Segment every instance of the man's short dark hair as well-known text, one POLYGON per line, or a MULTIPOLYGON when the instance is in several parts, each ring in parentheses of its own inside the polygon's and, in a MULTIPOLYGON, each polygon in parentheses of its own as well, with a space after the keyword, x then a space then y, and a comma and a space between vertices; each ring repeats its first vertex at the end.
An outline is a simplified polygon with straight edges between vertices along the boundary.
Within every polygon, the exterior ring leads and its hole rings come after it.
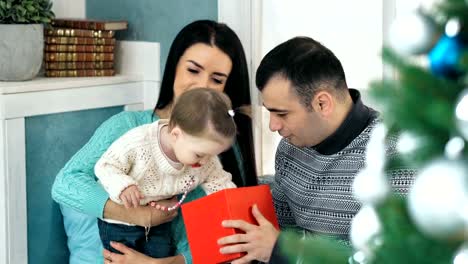
POLYGON ((262 60, 256 74, 256 85, 261 92, 271 78, 278 76, 290 81, 302 104, 310 109, 310 103, 316 92, 325 89, 339 96, 347 93, 347 87, 345 75, 342 65, 338 58, 334 55, 332 51, 313 39, 308 37, 295 37, 279 45, 269 52, 262 60))

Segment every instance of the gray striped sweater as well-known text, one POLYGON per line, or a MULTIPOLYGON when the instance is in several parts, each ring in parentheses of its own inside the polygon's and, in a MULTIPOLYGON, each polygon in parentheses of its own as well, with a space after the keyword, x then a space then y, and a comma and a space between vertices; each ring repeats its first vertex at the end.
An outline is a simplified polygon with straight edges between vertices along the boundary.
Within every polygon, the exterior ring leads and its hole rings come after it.
MULTIPOLYGON (((280 142, 276 155, 275 174, 275 179, 272 185, 272 192, 279 223, 281 228, 296 228, 314 234, 331 236, 340 239, 348 240, 351 220, 360 208, 360 204, 352 195, 352 184, 355 176, 365 165, 366 147, 372 130, 378 122, 375 111, 363 105, 358 92, 352 89, 351 94, 356 103, 343 125, 321 146, 299 148, 290 144, 284 139, 280 142)), ((406 193, 413 181, 414 170, 402 169, 391 173, 391 184, 397 193, 406 193)), ((396 140, 392 140, 387 148, 387 154, 395 153, 396 140)))

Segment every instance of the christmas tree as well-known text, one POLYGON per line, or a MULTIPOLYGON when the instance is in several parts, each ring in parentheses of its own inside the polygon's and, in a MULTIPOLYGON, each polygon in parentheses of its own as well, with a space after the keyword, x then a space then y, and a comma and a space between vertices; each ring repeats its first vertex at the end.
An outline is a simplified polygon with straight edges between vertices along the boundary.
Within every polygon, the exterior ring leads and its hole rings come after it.
POLYGON ((468 41, 468 0, 446 0, 434 2, 429 6, 422 4, 405 16, 397 17, 390 30, 390 45, 384 48, 382 53, 384 61, 392 67, 395 75, 372 83, 369 90, 371 95, 381 106, 383 124, 374 130, 368 146, 368 161, 366 167, 356 176, 353 189, 356 198, 363 206, 353 220, 350 234, 351 248, 327 238, 300 239, 291 233, 284 244, 293 260, 297 259, 298 248, 302 253, 303 263, 376 263, 380 264, 393 263, 452 263, 457 264, 468 263, 468 61, 467 45, 468 41), (417 171, 410 192, 404 197, 392 194, 388 182, 388 171, 402 166, 409 166, 417 171), (385 155, 385 143, 396 138, 398 155, 390 157, 385 155))

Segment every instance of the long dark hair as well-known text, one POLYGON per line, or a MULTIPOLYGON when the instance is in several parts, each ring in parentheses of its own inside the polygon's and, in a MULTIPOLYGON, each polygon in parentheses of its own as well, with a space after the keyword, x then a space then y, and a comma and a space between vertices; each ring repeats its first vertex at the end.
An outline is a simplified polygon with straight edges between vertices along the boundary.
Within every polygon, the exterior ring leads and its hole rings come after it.
MULTIPOLYGON (((242 106, 251 104, 248 70, 245 54, 241 43, 238 37, 227 25, 209 20, 198 20, 187 25, 178 33, 170 48, 163 75, 158 101, 154 110, 163 109, 172 103, 174 98, 174 92, 173 87, 175 79, 176 67, 181 57, 188 48, 197 43, 203 43, 208 45, 217 47, 230 57, 232 64, 232 69, 225 86, 224 93, 228 95, 231 100, 234 109, 242 106)), ((238 114, 234 117, 238 130, 238 134, 236 140, 238 146, 243 160, 243 170, 245 173, 245 177, 242 176, 241 169, 237 161, 235 152, 233 148, 221 154, 220 157, 224 169, 232 174, 234 183, 238 186, 252 186, 257 184, 257 175, 256 173, 252 126, 252 120, 246 115, 238 114)))

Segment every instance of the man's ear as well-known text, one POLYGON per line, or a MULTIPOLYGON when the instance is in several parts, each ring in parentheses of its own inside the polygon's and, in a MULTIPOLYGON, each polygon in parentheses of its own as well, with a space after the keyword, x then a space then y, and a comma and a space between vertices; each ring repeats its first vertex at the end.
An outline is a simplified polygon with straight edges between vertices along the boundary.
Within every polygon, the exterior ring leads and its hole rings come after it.
POLYGON ((317 92, 313 98, 311 104, 314 111, 325 117, 328 117, 333 111, 334 107, 334 103, 333 96, 328 92, 324 90, 317 92))

